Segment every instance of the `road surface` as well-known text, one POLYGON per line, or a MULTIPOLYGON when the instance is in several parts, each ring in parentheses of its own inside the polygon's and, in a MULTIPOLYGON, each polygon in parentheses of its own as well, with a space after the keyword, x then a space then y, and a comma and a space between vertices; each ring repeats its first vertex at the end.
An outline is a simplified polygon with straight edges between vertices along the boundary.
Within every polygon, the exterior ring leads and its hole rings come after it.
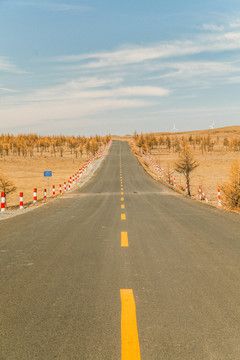
POLYGON ((190 200, 153 180, 143 169, 131 152, 127 143, 114 141, 108 155, 91 180, 83 187, 31 212, 0 222, 0 316, 0 360, 64 359, 69 360, 111 359, 136 360, 162 359, 173 360, 240 360, 240 217, 190 200))

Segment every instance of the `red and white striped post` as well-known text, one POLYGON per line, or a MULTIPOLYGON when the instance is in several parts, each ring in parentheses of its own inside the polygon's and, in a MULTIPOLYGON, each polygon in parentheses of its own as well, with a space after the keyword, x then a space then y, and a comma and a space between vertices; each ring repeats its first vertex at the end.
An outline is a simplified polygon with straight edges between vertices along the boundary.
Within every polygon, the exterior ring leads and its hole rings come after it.
POLYGON ((53 195, 54 197, 56 193, 55 190, 55 185, 53 185, 53 195))
POLYGON ((34 188, 33 197, 33 203, 36 203, 37 201, 37 188, 34 188))
POLYGON ((202 190, 202 194, 204 199, 208 204, 208 200, 206 196, 202 190))
POLYGON ((176 180, 174 176, 174 187, 176 187, 176 180))
POLYGON ((20 209, 23 209, 23 192, 20 192, 20 209))
POLYGON ((218 187, 218 206, 222 207, 221 206, 221 197, 220 190, 218 187))
POLYGON ((185 191, 187 195, 188 193, 188 182, 186 182, 186 184, 185 191))
POLYGON ((59 193, 62 194, 62 187, 60 183, 59 188, 59 193))
POLYGON ((69 179, 68 181, 68 190, 72 189, 71 188, 71 183, 69 179))
POLYGON ((5 192, 2 192, 1 195, 1 212, 4 212, 5 211, 5 207, 6 201, 5 192))
POLYGON ((199 199, 202 200, 202 190, 200 185, 199 188, 199 199))
POLYGON ((48 198, 47 197, 47 191, 48 190, 44 189, 44 199, 48 198))
POLYGON ((67 189, 66 182, 64 182, 64 191, 68 190, 67 189))

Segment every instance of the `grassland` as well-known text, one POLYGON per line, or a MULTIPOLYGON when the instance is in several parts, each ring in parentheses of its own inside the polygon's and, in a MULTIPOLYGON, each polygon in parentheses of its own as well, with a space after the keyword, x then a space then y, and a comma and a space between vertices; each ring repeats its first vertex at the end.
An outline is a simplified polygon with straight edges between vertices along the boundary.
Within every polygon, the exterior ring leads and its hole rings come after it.
POLYGON ((199 131, 175 133, 163 133, 147 134, 143 135, 144 143, 140 141, 141 135, 135 135, 134 140, 134 151, 139 155, 144 152, 150 155, 154 162, 164 169, 166 174, 176 178, 177 185, 185 186, 185 177, 174 170, 174 166, 182 147, 186 144, 191 148, 195 158, 199 163, 199 167, 192 172, 191 187, 193 197, 198 198, 198 193, 199 185, 201 185, 203 190, 211 204, 217 205, 217 196, 218 186, 220 190, 224 181, 228 180, 231 162, 236 159, 240 160, 240 126, 238 126, 199 131), (152 144, 150 139, 152 135, 152 144))
POLYGON ((63 186, 64 182, 68 182, 70 176, 73 176, 93 154, 102 149, 110 139, 109 137, 101 138, 97 136, 93 138, 88 139, 84 137, 40 137, 31 134, 16 137, 7 135, 0 136, 0 177, 8 178, 15 186, 17 190, 7 196, 7 204, 8 208, 14 207, 19 205, 19 193, 23 191, 24 199, 24 204, 33 201, 33 189, 37 187, 38 199, 43 198, 45 188, 47 188, 47 180, 44 176, 44 171, 52 171, 52 176, 49 181, 50 189, 50 195, 52 195, 52 186, 55 185, 57 194, 59 191, 59 184, 63 186))

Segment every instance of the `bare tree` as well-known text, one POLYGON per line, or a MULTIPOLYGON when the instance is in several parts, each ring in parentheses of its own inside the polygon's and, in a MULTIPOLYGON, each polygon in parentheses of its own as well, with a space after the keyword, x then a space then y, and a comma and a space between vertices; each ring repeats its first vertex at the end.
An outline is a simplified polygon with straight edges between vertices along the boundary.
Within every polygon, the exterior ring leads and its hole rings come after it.
POLYGON ((5 198, 6 208, 7 206, 7 196, 11 193, 16 191, 16 188, 12 182, 6 178, 2 176, 0 176, 0 188, 1 192, 4 192, 5 194, 5 198))
POLYGON ((182 173, 184 176, 188 184, 188 195, 191 196, 190 187, 190 174, 193 170, 199 166, 198 162, 194 160, 194 158, 190 148, 187 145, 181 152, 176 162, 175 163, 175 169, 178 173, 182 173))

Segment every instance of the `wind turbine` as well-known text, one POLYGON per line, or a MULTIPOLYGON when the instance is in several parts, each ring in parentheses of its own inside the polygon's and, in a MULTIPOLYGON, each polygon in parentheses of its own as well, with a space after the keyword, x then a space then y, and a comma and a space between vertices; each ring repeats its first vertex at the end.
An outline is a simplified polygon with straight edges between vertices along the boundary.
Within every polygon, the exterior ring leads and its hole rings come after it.
POLYGON ((212 129, 214 129, 215 122, 213 121, 210 125, 209 127, 212 129))
POLYGON ((178 130, 175 125, 175 122, 174 125, 172 129, 170 130, 175 133, 175 132, 179 131, 178 130))

